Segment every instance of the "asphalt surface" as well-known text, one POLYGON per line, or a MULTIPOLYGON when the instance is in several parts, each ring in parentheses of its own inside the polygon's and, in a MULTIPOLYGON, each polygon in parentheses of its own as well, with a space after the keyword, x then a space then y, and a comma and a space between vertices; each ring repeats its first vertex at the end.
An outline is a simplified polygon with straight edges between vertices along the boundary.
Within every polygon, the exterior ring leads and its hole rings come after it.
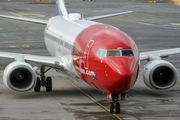
MULTIPOLYGON (((178 70, 178 82, 174 87, 168 90, 160 91, 150 89, 145 86, 142 76, 142 72, 141 70, 137 82, 131 91, 128 92, 126 100, 121 102, 121 114, 109 114, 107 110, 108 106, 106 95, 92 88, 78 78, 74 78, 52 70, 46 74, 53 77, 53 92, 46 93, 44 88, 42 88, 42 92, 38 93, 34 93, 33 91, 22 93, 15 92, 10 90, 3 85, 2 79, 3 71, 0 72, 0 120, 74 120, 114 120, 118 119, 131 120, 180 120, 180 75, 179 77, 180 69, 180 55, 174 55, 165 59, 172 63, 178 70)), ((85 17, 107 14, 132 10, 134 13, 98 20, 98 22, 112 25, 122 30, 132 37, 137 44, 141 52, 155 50, 180 47, 180 40, 179 42, 180 34, 180 7, 170 3, 145 3, 141 0, 137 1, 123 0, 120 2, 100 2, 96 1, 92 2, 72 1, 67 1, 67 8, 69 13, 74 12, 78 12, 84 14, 85 17)), ((43 33, 45 26, 31 23, 0 18, 0 51, 32 54, 39 55, 49 55, 44 43, 43 33)), ((39 19, 43 19, 47 20, 56 14, 56 8, 54 4, 29 4, 18 2, 0 2, 0 14, 39 19)), ((2 70, 13 60, 0 59, 0 69, 2 70)), ((141 67, 147 63, 145 62, 141 62, 141 67)))

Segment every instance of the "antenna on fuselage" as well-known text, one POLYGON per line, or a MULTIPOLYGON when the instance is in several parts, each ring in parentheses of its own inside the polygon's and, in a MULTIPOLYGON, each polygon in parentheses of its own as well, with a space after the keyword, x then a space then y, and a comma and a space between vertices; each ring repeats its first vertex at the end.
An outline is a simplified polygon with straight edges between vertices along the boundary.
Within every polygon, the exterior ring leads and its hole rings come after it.
POLYGON ((67 18, 68 14, 65 4, 64 0, 57 0, 56 3, 57 11, 56 12, 57 16, 66 16, 67 18))

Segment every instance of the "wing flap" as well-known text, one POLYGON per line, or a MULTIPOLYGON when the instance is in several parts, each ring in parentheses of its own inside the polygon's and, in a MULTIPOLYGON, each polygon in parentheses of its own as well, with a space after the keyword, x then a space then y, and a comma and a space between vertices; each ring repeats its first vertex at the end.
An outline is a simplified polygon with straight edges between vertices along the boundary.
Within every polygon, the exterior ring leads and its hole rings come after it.
POLYGON ((33 62, 41 65, 49 66, 55 68, 59 68, 57 69, 61 68, 64 68, 64 64, 62 58, 57 58, 53 57, 43 56, 29 55, 25 55, 24 57, 25 61, 29 62, 33 62))
POLYGON ((150 59, 151 56, 157 56, 162 57, 160 58, 166 57, 170 55, 180 54, 180 48, 172 48, 174 49, 169 49, 159 50, 155 51, 145 52, 140 53, 140 60, 146 60, 150 59))
POLYGON ((0 15, 0 17, 12 19, 24 21, 35 23, 42 24, 46 25, 48 22, 49 21, 43 20, 41 20, 29 18, 25 18, 12 16, 2 15, 0 15))
POLYGON ((121 15, 133 12, 134 11, 127 11, 125 12, 117 13, 105 15, 97 16, 85 18, 87 20, 94 20, 101 19, 114 16, 121 15))

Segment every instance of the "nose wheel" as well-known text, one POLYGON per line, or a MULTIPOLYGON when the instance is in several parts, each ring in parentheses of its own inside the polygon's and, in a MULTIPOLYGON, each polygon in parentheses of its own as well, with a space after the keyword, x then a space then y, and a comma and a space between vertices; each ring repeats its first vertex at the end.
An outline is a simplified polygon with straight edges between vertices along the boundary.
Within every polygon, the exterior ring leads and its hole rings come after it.
POLYGON ((120 103, 118 101, 116 104, 116 113, 119 114, 120 112, 120 103))
POLYGON ((112 113, 113 113, 114 109, 114 105, 113 102, 110 102, 109 105, 109 112, 112 113))
POLYGON ((110 94, 112 93, 108 94, 108 100, 110 101, 109 104, 109 112, 112 113, 113 113, 115 110, 118 115, 120 113, 120 109, 119 96, 118 94, 112 94, 114 93, 110 94))
POLYGON ((41 87, 46 87, 46 91, 48 92, 52 91, 52 81, 51 77, 47 77, 45 80, 45 73, 50 70, 50 68, 45 71, 45 67, 43 66, 41 66, 40 75, 39 73, 40 77, 41 78, 37 77, 37 81, 35 86, 34 89, 35 92, 39 92, 41 87))

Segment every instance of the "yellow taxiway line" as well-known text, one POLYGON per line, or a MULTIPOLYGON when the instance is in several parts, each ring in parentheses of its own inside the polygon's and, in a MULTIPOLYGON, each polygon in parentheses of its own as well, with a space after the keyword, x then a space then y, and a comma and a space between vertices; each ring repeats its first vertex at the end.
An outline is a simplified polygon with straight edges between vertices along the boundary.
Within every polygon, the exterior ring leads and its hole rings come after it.
POLYGON ((180 23, 170 23, 168 24, 175 25, 180 25, 180 23))
MULTIPOLYGON (((109 109, 104 106, 96 100, 91 96, 84 91, 80 88, 71 82, 69 82, 69 83, 80 91, 89 98, 93 101, 104 109, 109 112, 109 109)), ((118 116, 118 115, 114 114, 111 114, 119 120, 124 120, 118 116)))

